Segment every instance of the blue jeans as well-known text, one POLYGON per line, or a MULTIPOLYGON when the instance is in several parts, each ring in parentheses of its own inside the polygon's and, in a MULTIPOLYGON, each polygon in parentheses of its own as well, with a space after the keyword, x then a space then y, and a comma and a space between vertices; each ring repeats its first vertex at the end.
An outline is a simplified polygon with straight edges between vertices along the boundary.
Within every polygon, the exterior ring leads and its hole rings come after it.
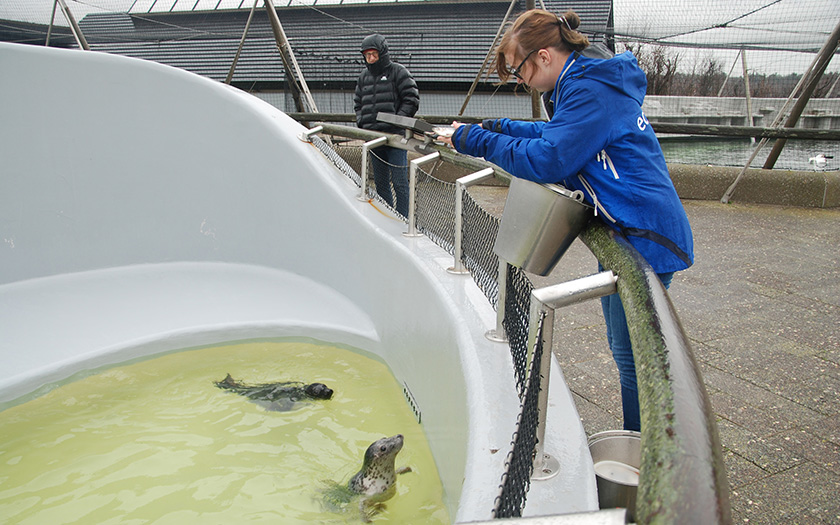
MULTIPOLYGON (((623 411, 624 429, 629 430, 640 431, 640 414, 636 373, 632 347, 624 309, 618 294, 601 297, 602 308, 606 322, 608 343, 619 371, 623 411)), ((674 273, 657 274, 666 289, 670 286, 674 273)))
POLYGON ((373 150, 371 160, 375 185, 378 195, 390 206, 395 208, 397 212, 406 217, 408 216, 409 196, 409 189, 407 157, 407 151, 387 146, 383 146, 373 150), (394 198, 391 188, 392 183, 396 196, 396 207, 394 203, 394 198))

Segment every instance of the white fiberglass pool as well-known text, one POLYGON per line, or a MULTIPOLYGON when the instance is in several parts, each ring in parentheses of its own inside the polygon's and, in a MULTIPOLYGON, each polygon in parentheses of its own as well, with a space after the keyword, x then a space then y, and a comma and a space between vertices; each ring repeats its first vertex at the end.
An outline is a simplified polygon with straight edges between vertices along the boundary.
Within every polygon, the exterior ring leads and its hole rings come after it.
MULTIPOLYGON (((508 347, 485 339, 484 332, 495 326, 495 312, 470 278, 446 273, 452 257, 427 239, 404 237, 405 223, 356 199, 358 189, 311 145, 296 138, 304 128, 273 107, 241 91, 183 71, 148 62, 92 52, 49 49, 0 43, 0 304, 0 407, 10 405, 82 372, 179 349, 227 342, 302 336, 359 348, 381 357, 413 397, 440 474, 450 515, 460 522, 490 519, 519 409, 508 347)), ((563 472, 550 481, 532 482, 525 515, 562 514, 597 510, 595 482, 585 436, 568 390, 558 369, 552 378, 546 449, 558 457, 563 472)))

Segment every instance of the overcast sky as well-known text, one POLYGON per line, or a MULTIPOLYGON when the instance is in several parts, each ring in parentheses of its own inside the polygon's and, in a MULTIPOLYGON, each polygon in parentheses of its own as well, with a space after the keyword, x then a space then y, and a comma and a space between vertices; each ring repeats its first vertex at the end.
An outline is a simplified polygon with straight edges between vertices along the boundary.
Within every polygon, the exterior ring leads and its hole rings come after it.
MULTIPOLYGON (((614 0, 616 32, 620 35, 632 35, 692 46, 707 46, 704 50, 687 47, 674 48, 680 53, 683 64, 700 63, 706 57, 712 57, 722 63, 726 72, 736 62, 735 76, 740 76, 740 60, 736 61, 739 52, 732 50, 708 50, 712 45, 748 46, 747 63, 751 71, 770 73, 802 73, 813 60, 813 53, 787 53, 749 50, 749 46, 763 46, 790 49, 819 49, 840 19, 840 0, 614 0)), ((153 11, 175 9, 190 9, 198 3, 198 9, 213 9, 220 0, 110 0, 65 0, 77 21, 92 12, 124 12, 133 6, 132 12, 144 12, 154 5, 153 11)), ((0 0, 0 18, 48 24, 54 0, 0 0)), ((237 8, 243 0, 221 0, 222 8, 237 8)), ((840 71, 840 58, 835 58, 828 71, 840 71)), ((56 24, 68 25, 59 11, 56 15, 56 24)), ((334 3, 340 0, 316 0, 320 3, 334 3)), ((311 5, 314 0, 305 0, 300 5, 311 5)), ((246 0, 244 5, 251 6, 251 0, 246 0)), ((277 3, 286 4, 286 0, 277 3)))

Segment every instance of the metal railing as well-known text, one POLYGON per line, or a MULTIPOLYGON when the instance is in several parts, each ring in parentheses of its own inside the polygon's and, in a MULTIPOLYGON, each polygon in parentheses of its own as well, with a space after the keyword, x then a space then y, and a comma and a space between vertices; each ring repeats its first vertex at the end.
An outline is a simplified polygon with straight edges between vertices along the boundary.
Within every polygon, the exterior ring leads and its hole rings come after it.
MULTIPOLYGON (((522 380, 520 394, 523 406, 509 459, 510 471, 503 474, 501 488, 493 515, 498 518, 520 515, 530 482, 547 479, 559 473, 559 465, 544 448, 554 313, 556 308, 618 292, 624 305, 636 362, 643 433, 639 491, 635 515, 639 522, 678 523, 686 522, 725 523, 730 521, 727 480, 714 416, 686 335, 683 331, 667 292, 652 269, 625 239, 600 222, 592 221, 579 236, 605 269, 603 273, 536 290, 510 282, 510 275, 522 279, 506 261, 499 260, 497 314, 498 326, 487 335, 506 337, 502 322, 526 324, 528 358, 514 366, 522 380), (514 300, 529 307, 510 310, 509 306, 514 300)), ((323 124, 322 130, 332 135, 370 141, 386 138, 388 145, 424 154, 412 164, 413 174, 425 162, 440 158, 464 167, 477 168, 475 173, 458 179, 455 196, 456 223, 453 273, 464 273, 460 238, 472 228, 460 217, 466 187, 493 176, 504 179, 510 176, 494 166, 418 140, 341 126, 323 124)), ((416 189, 416 176, 412 176, 410 187, 412 198, 416 189)), ((511 342, 512 355, 515 346, 523 343, 511 342)))

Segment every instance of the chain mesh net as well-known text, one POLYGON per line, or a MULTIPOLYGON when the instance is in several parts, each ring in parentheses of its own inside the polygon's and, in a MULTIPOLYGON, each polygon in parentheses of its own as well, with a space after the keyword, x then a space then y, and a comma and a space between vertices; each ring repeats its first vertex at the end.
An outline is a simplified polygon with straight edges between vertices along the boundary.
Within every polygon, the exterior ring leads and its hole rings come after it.
POLYGON ((454 254, 455 200, 456 190, 455 184, 439 180, 420 167, 417 171, 416 209, 415 216, 417 229, 451 254, 454 254))
POLYGON ((517 387, 520 393, 524 392, 528 350, 527 346, 529 331, 530 302, 533 285, 522 270, 511 265, 507 265, 507 283, 505 295, 505 313, 503 324, 509 342, 516 375, 517 387))
POLYGON ((541 386, 540 367, 543 352, 542 333, 545 315, 538 319, 537 335, 526 387, 522 397, 522 402, 512 443, 512 449, 505 460, 506 471, 502 478, 501 491, 497 498, 493 514, 495 518, 519 517, 524 507, 533 469, 535 451, 537 444, 537 429, 539 421, 538 406, 538 399, 541 386))
POLYGON ((470 196, 468 192, 464 192, 462 200, 463 221, 462 226, 462 261, 464 265, 471 273, 475 282, 484 293, 493 306, 497 308, 499 289, 498 281, 499 259, 492 249, 499 229, 499 220, 487 212, 470 196))

